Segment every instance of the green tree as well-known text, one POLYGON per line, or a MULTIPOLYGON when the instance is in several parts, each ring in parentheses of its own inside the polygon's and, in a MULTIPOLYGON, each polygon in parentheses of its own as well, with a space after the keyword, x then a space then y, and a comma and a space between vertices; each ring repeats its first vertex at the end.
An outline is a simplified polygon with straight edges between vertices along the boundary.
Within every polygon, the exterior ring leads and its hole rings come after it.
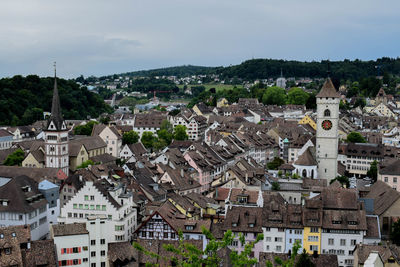
POLYGON ((89 165, 95 165, 95 163, 91 160, 87 160, 83 162, 81 162, 83 163, 78 166, 77 165, 77 169, 87 168, 89 165))
POLYGON ((173 127, 171 123, 167 120, 163 120, 160 127, 160 130, 165 130, 171 133, 173 132, 173 127))
POLYGON ((168 145, 164 139, 160 138, 154 138, 152 146, 156 151, 158 151, 164 148, 168 145))
POLYGON ((147 148, 151 148, 153 147, 153 143, 155 140, 155 138, 152 132, 146 131, 144 132, 143 133, 141 139, 141 143, 147 148))
POLYGON ((285 89, 275 86, 274 86, 267 88, 267 89, 263 95, 262 100, 263 103, 268 105, 272 105, 274 104, 278 105, 282 105, 286 104, 286 98, 287 98, 285 89))
POLYGON ((84 125, 79 125, 74 128, 74 134, 77 135, 85 135, 90 136, 92 132, 93 128, 95 124, 98 124, 98 122, 94 121, 90 121, 84 125))
POLYGON ((393 223, 391 227, 390 238, 394 244, 396 244, 398 247, 400 244, 400 220, 397 220, 397 221, 393 223))
POLYGON ((304 251, 300 255, 295 265, 295 267, 315 267, 315 265, 311 260, 310 256, 307 253, 305 249, 302 250, 304 251))
POLYGON ((347 135, 347 137, 346 141, 352 143, 366 143, 366 141, 364 137, 358 132, 351 132, 351 133, 347 135))
MULTIPOLYGON (((296 263, 296 259, 298 254, 298 252, 301 247, 301 245, 299 241, 295 241, 292 248, 292 252, 290 256, 287 260, 283 260, 277 256, 274 260, 276 264, 278 264, 282 267, 294 267, 296 263)), ((271 267, 274 265, 269 261, 265 263, 267 267, 271 267)))
POLYGON ((174 129, 173 135, 173 139, 178 140, 187 140, 188 138, 188 136, 186 132, 186 126, 182 125, 177 125, 174 129))
POLYGON ((274 181, 273 183, 272 181, 272 185, 271 189, 274 191, 280 190, 280 184, 279 183, 274 181))
POLYGON ((19 149, 18 149, 14 151, 14 152, 7 156, 7 157, 3 163, 4 165, 9 166, 21 166, 21 164, 25 157, 25 154, 23 150, 19 149))
POLYGON ((341 183, 341 185, 346 187, 347 189, 350 185, 349 182, 349 178, 346 176, 337 176, 337 177, 331 180, 330 183, 331 184, 335 181, 337 181, 341 183))
POLYGON ((305 105, 306 104, 308 99, 310 96, 309 94, 303 91, 304 90, 298 87, 294 87, 290 89, 287 95, 288 104, 303 105, 305 105))
POLYGON ((367 172, 367 176, 369 177, 374 181, 372 182, 376 182, 377 178, 378 168, 378 163, 375 159, 370 165, 370 169, 367 172))
POLYGON ((360 106, 361 110, 362 109, 366 106, 366 101, 364 97, 358 97, 355 102, 354 104, 354 108, 360 106))
POLYGON ((32 108, 30 108, 26 109, 22 117, 22 122, 24 125, 28 125, 37 121, 42 120, 43 120, 43 109, 34 107, 32 108))
POLYGON ((159 139, 163 140, 166 145, 169 145, 171 143, 173 136, 173 134, 167 130, 166 129, 162 129, 158 131, 157 130, 157 135, 159 139))
POLYGON ((138 142, 139 138, 139 134, 136 132, 132 130, 124 133, 122 138, 123 144, 133 144, 138 142))
POLYGON ((267 163, 267 165, 268 169, 273 170, 277 170, 279 166, 281 166, 284 162, 284 160, 278 157, 275 157, 273 160, 273 161, 267 163))
MULTIPOLYGON (((208 243, 204 250, 199 249, 191 243, 185 242, 182 231, 178 231, 178 242, 177 246, 170 244, 164 244, 163 248, 167 251, 173 254, 174 256, 167 258, 147 250, 139 244, 135 242, 133 245, 135 249, 153 258, 167 262, 173 262, 174 266, 183 267, 210 267, 219 266, 222 260, 217 254, 220 249, 225 249, 231 244, 235 237, 231 230, 226 231, 221 241, 216 239, 209 230, 202 228, 202 232, 208 240, 208 243)), ((245 243, 244 235, 241 233, 239 236, 239 240, 244 248, 243 252, 232 251, 229 256, 233 267, 253 266, 257 263, 257 259, 250 256, 255 244, 263 240, 263 235, 258 233, 256 240, 251 242, 245 243)), ((154 266, 156 265, 150 264, 146 266, 154 266)))

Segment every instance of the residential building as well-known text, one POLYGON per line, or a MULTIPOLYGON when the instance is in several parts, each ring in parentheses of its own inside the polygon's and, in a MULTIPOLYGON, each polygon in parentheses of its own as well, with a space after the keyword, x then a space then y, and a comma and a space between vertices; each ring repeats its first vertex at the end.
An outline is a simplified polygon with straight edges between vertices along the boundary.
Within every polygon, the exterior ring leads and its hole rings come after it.
POLYGON ((106 179, 102 179, 95 182, 90 181, 86 181, 80 189, 61 209, 60 217, 58 219, 59 223, 65 223, 86 222, 89 216, 106 216, 110 223, 109 234, 113 236, 113 241, 131 241, 133 232, 136 228, 137 222, 137 214, 136 205, 133 201, 133 197, 132 192, 127 190, 126 186, 122 184, 114 185, 110 184, 106 179))
POLYGON ((391 187, 392 188, 400 192, 400 160, 394 160, 393 162, 383 168, 380 167, 378 170, 378 174, 377 179, 385 183, 391 187))
POLYGON ((97 124, 93 126, 92 136, 100 136, 102 140, 106 143, 107 147, 106 152, 107 153, 115 157, 119 157, 120 153, 120 150, 122 146, 122 136, 114 126, 107 126, 103 124, 97 124))
POLYGON ((0 150, 4 150, 10 148, 12 145, 13 139, 13 135, 11 133, 4 129, 0 129, 0 150))

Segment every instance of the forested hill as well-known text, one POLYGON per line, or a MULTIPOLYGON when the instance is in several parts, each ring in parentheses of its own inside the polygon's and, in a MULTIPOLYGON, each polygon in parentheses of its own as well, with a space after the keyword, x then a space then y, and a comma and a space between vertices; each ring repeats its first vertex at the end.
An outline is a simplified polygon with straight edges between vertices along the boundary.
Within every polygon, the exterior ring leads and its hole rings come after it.
POLYGON ((183 66, 169 67, 164 68, 148 70, 146 70, 131 72, 121 74, 121 75, 134 76, 143 76, 147 77, 158 76, 169 76, 186 77, 191 75, 212 74, 216 73, 217 67, 208 67, 200 66, 187 65, 183 66))
POLYGON ((264 78, 279 77, 282 69, 284 77, 309 77, 311 78, 326 77, 328 69, 330 68, 332 74, 339 79, 346 79, 357 80, 364 77, 381 75, 385 72, 396 75, 400 75, 400 58, 395 59, 387 58, 381 58, 376 60, 366 61, 356 60, 352 61, 348 60, 340 61, 331 61, 311 62, 291 61, 267 59, 255 59, 246 61, 238 65, 218 69, 217 71, 222 77, 231 78, 236 77, 248 80, 251 80, 264 78))
MULTIPOLYGON (((207 74, 219 74, 223 78, 240 78, 246 80, 251 80, 269 78, 275 78, 279 77, 282 69, 284 77, 302 77, 317 78, 326 77, 328 69, 328 61, 314 61, 310 62, 268 59, 251 59, 240 64, 227 67, 208 67, 194 66, 190 65, 149 70, 123 73, 119 75, 134 76, 144 76, 148 77, 157 76, 173 76, 184 77, 192 75, 207 74)), ((340 79, 358 80, 363 77, 382 75, 386 72, 389 74, 400 75, 400 58, 395 59, 389 58, 380 58, 376 60, 365 61, 357 60, 331 61, 329 63, 332 75, 340 79)))
MULTIPOLYGON (((43 119, 43 111, 51 112, 51 107, 54 84, 54 78, 41 78, 35 75, 31 75, 24 77, 18 75, 11 78, 6 78, 0 79, 0 125, 26 125, 38 120, 43 119)), ((111 111, 111 108, 96 94, 88 91, 86 87, 81 87, 72 80, 57 79, 61 105, 63 115, 65 119, 86 119, 89 114, 92 117, 97 117, 102 113, 111 111)))

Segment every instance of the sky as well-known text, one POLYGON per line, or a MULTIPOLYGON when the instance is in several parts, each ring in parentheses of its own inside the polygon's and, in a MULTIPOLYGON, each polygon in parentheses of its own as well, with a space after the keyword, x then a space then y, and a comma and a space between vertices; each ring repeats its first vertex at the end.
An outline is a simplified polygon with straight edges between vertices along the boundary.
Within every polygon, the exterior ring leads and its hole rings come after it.
POLYGON ((99 76, 132 71, 182 65, 219 66, 235 65, 252 58, 268 58, 309 61, 327 59, 333 60, 354 59, 370 60, 382 57, 400 57, 400 0, 336 0, 332 1, 316 0, 124 0, 69 0, 65 1, 43 0, 0 0, 0 77, 34 74, 41 76, 53 76, 53 62, 57 61, 57 73, 59 77, 74 78, 82 74, 86 77, 91 75, 99 76))

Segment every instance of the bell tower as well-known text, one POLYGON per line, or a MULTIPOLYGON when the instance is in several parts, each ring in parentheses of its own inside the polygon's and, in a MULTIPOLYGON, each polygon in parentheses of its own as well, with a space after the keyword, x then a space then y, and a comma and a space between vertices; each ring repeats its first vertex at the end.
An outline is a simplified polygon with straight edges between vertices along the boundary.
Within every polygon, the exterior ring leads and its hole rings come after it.
POLYGON ((330 78, 328 77, 325 82, 320 91, 316 96, 317 108, 317 120, 316 143, 316 148, 317 154, 316 154, 318 166, 318 178, 323 179, 331 180, 337 177, 338 137, 339 111, 340 95, 336 90, 330 78))
POLYGON ((45 148, 45 164, 46 168, 54 168, 61 169, 68 177, 69 173, 69 164, 68 141, 68 130, 62 116, 61 112, 60 101, 58 92, 56 72, 56 65, 54 62, 54 84, 52 104, 51 115, 48 119, 46 129, 44 130, 45 148))

